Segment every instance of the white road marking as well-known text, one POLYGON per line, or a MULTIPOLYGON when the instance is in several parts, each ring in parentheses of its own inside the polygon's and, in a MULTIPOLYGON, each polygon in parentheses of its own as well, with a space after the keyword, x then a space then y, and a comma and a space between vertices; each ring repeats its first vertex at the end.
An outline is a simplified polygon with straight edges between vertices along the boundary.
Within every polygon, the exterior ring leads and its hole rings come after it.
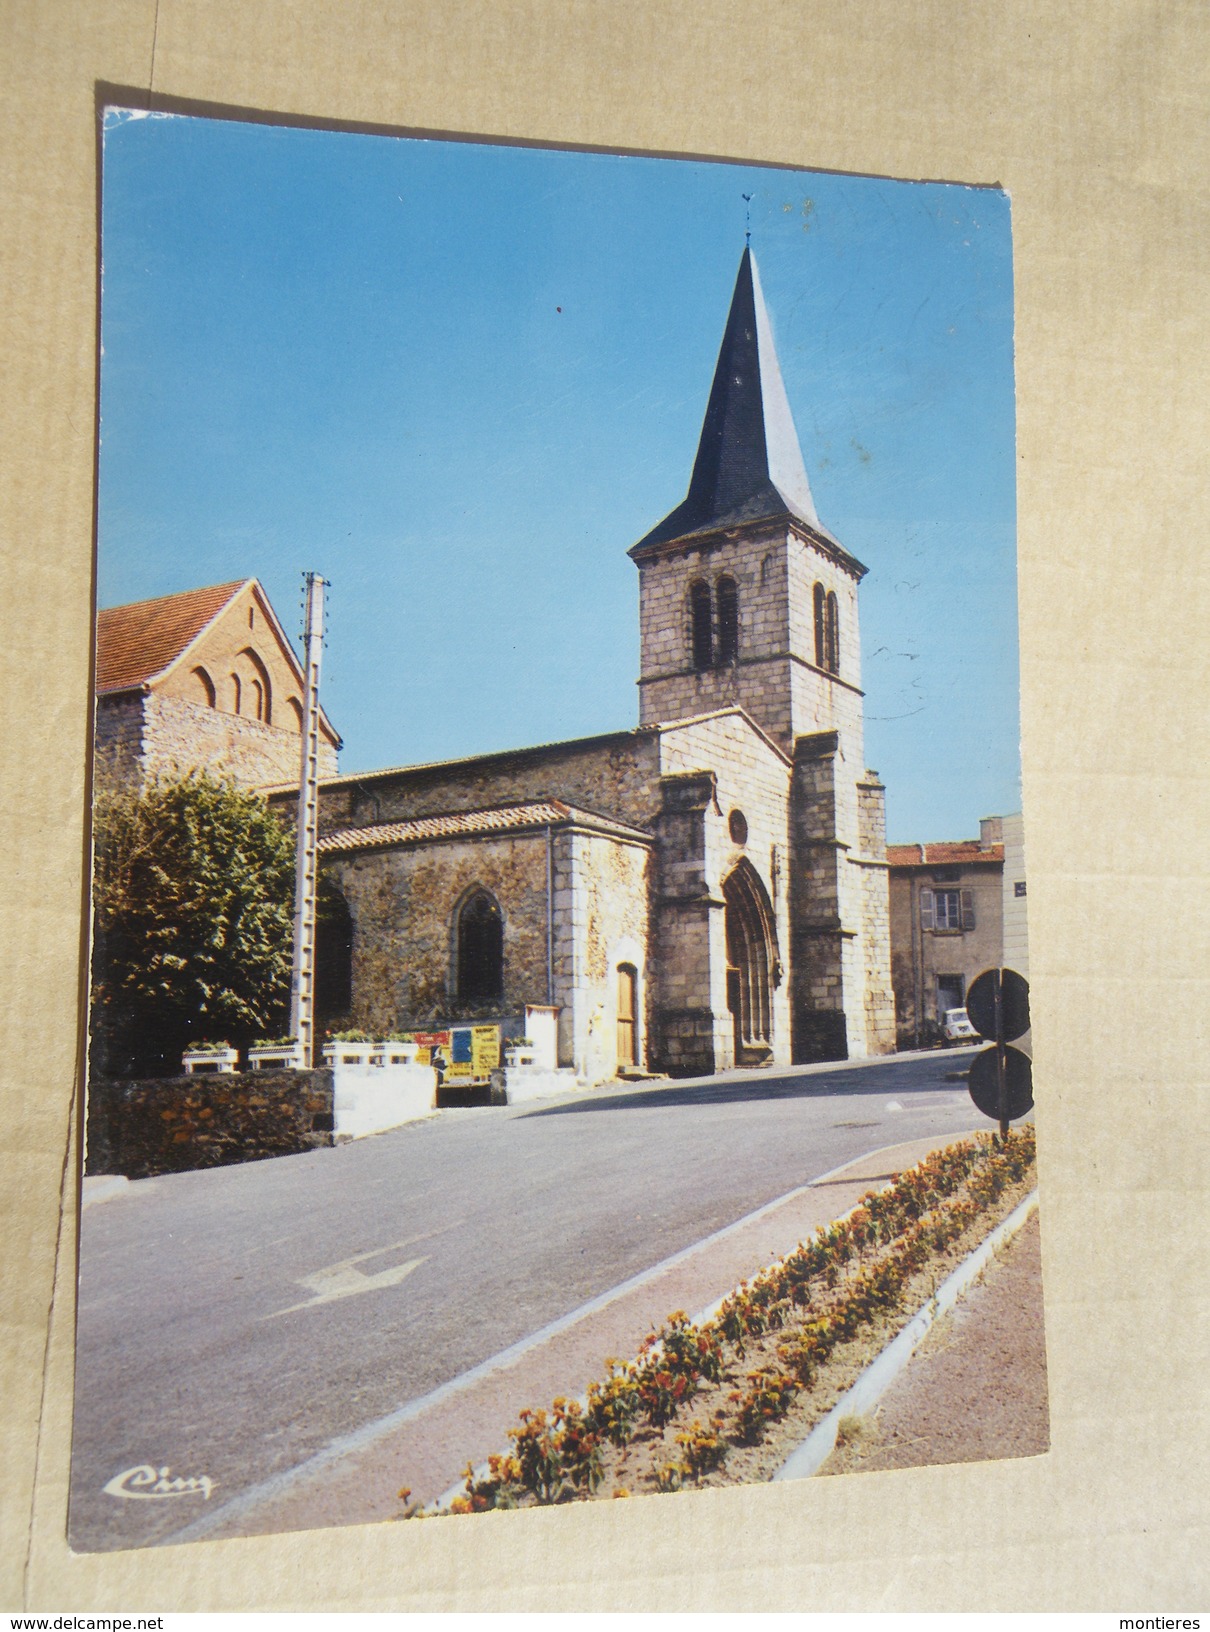
POLYGON ((904 1108, 900 1102, 893 1100, 886 1104, 885 1109, 888 1112, 901 1112, 904 1108))
POLYGON ((315 1308, 344 1298, 396 1286, 428 1260, 427 1256, 406 1261, 373 1274, 367 1274, 356 1267, 360 1263, 401 1249, 411 1241, 405 1241, 357 1255, 299 1278, 296 1283, 311 1291, 311 1298, 261 1317, 271 1319, 302 1310, 315 1308))

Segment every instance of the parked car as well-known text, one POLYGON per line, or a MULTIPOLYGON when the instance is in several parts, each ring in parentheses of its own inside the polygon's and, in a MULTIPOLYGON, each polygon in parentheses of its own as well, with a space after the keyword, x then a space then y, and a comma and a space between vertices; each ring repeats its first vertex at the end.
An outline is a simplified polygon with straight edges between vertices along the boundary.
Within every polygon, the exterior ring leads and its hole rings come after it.
POLYGON ((942 1029, 945 1046, 959 1046, 980 1041, 980 1035, 971 1023, 965 1008, 946 1010, 942 1029))

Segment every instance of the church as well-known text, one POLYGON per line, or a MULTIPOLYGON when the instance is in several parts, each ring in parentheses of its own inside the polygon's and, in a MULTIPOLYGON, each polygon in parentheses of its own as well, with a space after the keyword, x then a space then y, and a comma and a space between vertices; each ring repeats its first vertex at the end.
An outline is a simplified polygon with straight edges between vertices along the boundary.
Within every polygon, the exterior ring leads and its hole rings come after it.
MULTIPOLYGON (((336 731, 322 720, 319 823, 323 894, 316 955, 320 1030, 441 1031, 453 1024, 497 1025, 515 1043, 541 1024, 554 1063, 588 1084, 630 1074, 702 1075, 737 1066, 779 1065, 873 1055, 895 1048, 884 789, 864 761, 858 587, 866 569, 818 519, 783 382, 754 258, 743 252, 686 498, 628 551, 640 575, 639 725, 598 736, 431 764, 339 776, 336 731)), ((182 774, 197 766, 261 789, 287 822, 297 809, 301 669, 259 583, 253 579, 101 613, 98 626, 98 763, 127 775, 182 774)))
MULTIPOLYGON (((345 1013, 323 1018, 377 1033, 498 1020, 515 1037, 527 1011, 557 1011, 557 1063, 588 1083, 642 1070, 694 1076, 732 1067, 863 1057, 895 1047, 883 787, 864 762, 858 587, 867 569, 824 527, 815 510, 753 256, 744 250, 686 498, 628 551, 640 575, 640 723, 605 735, 438 763, 323 778, 320 796, 320 856, 329 888, 325 985, 346 996, 345 1013), (332 977, 333 952, 349 966, 332 977)), ((289 817, 297 779, 268 796, 289 817)))

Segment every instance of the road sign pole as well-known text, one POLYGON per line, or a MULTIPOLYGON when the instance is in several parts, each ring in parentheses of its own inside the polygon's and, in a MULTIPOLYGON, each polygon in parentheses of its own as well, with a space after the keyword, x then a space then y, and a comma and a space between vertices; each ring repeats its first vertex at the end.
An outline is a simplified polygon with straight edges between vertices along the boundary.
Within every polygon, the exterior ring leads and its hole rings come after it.
POLYGON ((995 1022, 997 1057, 997 1079, 998 1085, 997 1106, 1001 1141, 1007 1138, 1009 1127, 1007 1100, 1007 1060, 1003 1006, 1003 990, 1002 973, 998 968, 995 972, 994 987, 995 1022))

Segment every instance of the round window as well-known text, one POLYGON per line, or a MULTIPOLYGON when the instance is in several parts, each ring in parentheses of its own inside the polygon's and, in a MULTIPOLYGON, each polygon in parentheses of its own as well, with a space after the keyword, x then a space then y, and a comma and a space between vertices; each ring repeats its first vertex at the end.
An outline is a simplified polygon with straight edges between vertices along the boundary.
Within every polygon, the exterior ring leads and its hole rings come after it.
POLYGON ((737 808, 731 811, 728 824, 730 836, 733 842, 738 845, 744 845, 748 837, 748 824, 742 811, 737 808))

